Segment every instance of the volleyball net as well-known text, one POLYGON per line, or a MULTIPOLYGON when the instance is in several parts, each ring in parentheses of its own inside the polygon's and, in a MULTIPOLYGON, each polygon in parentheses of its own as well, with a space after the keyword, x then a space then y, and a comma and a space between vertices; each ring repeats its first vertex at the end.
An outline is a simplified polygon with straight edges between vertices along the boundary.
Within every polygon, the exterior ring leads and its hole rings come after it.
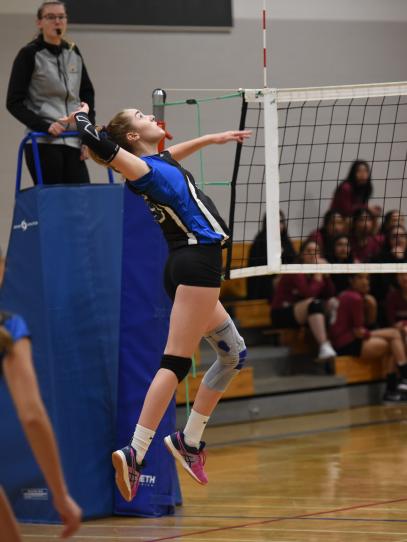
MULTIPOLYGON (((359 263, 329 263, 316 256, 313 263, 283 263, 281 242, 280 225, 284 221, 293 246, 297 249, 311 236, 316 239, 323 226, 326 214, 332 207, 334 194, 356 161, 365 161, 370 171, 372 190, 369 200, 360 205, 374 210, 374 225, 376 238, 385 215, 391 211, 397 212, 401 223, 406 215, 407 121, 407 83, 387 83, 385 84, 290 89, 250 89, 210 96, 195 96, 191 90, 187 99, 169 102, 166 106, 177 105, 195 106, 190 127, 197 135, 212 131, 237 128, 240 108, 239 128, 252 130, 252 137, 234 150, 235 158, 231 160, 231 150, 221 147, 228 164, 213 158, 213 150, 206 151, 199 156, 199 164, 193 165, 193 171, 199 171, 198 184, 214 198, 224 217, 228 217, 233 241, 228 251, 227 263, 231 278, 277 273, 298 272, 348 273, 361 272, 407 272, 407 263, 372 262, 370 257, 359 263), (256 256, 249 258, 252 242, 263 235, 267 252, 256 261, 256 256), (223 172, 227 171, 223 179, 216 179, 207 174, 215 164, 223 172)), ((351 244, 354 228, 351 216, 343 216, 344 229, 351 244)), ((175 107, 169 124, 176 126, 175 107)))

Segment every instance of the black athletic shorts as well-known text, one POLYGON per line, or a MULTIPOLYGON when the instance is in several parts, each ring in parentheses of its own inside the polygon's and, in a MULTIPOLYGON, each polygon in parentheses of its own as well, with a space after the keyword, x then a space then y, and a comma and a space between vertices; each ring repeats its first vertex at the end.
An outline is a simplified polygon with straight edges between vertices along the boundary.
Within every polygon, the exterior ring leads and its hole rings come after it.
POLYGON ((355 339, 355 340, 348 344, 342 347, 335 348, 336 351, 339 356, 349 356, 360 357, 362 349, 363 344, 363 340, 361 339, 355 339))
POLYGON ((281 308, 276 309, 272 309, 271 313, 271 317, 272 327, 277 328, 299 328, 300 326, 295 317, 294 312, 294 305, 289 305, 289 306, 281 308))
POLYGON ((222 266, 222 249, 220 244, 212 244, 208 245, 192 245, 179 248, 170 252, 166 264, 164 272, 164 286, 167 293, 172 300, 174 300, 177 287, 182 284, 183 285, 219 288, 221 284, 222 266))

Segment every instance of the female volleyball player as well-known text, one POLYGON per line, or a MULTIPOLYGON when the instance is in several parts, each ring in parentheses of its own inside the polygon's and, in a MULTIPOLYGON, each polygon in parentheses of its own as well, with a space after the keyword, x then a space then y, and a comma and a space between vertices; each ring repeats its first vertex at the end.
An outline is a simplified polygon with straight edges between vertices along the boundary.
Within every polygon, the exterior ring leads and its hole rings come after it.
POLYGON ((166 152, 158 153, 158 145, 165 133, 157 124, 153 116, 144 114, 136 109, 127 109, 117 114, 103 130, 99 131, 89 121, 87 104, 83 104, 79 111, 62 121, 75 120, 84 144, 88 145, 92 155, 99 163, 110 165, 124 176, 130 189, 144 197, 165 235, 170 251, 164 274, 164 283, 167 292, 173 301, 168 338, 160 367, 150 386, 130 445, 114 452, 112 458, 116 473, 116 482, 123 497, 129 501, 135 496, 145 455, 161 420, 180 382, 186 377, 191 365, 191 358, 203 335, 217 352, 217 359, 204 376, 184 431, 175 433, 164 438, 167 448, 197 482, 206 484, 204 445, 201 439, 205 427, 212 412, 227 386, 242 367, 246 356, 246 347, 233 322, 219 301, 222 262, 221 251, 229 236, 229 232, 212 201, 197 188, 192 176, 178 162, 207 145, 237 141, 241 142, 250 135, 250 131, 232 131, 209 135, 172 146, 166 152))
MULTIPOLYGON (((65 526, 62 533, 62 539, 70 536, 79 528, 81 519, 81 510, 69 495, 61 468, 57 446, 50 422, 41 398, 32 362, 31 347, 28 328, 21 317, 0 312, 0 374, 2 370, 16 408, 18 416, 36 459, 45 477, 54 499, 54 504, 65 526)), ((3 490, 0 485, 0 521, 2 536, 1 540, 5 542, 20 542, 21 540, 17 524, 3 490)))

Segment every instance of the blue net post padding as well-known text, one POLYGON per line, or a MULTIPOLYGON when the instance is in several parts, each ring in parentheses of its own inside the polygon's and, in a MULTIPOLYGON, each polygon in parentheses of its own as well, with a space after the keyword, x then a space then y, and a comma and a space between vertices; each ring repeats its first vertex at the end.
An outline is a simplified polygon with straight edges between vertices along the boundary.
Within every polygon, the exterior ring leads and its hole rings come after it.
MULTIPOLYGON (((85 517, 95 517, 112 514, 113 508, 113 478, 110 455, 115 443, 115 428, 119 339, 118 329, 120 306, 123 187, 119 185, 83 185, 74 187, 56 186, 36 186, 19 193, 16 199, 5 280, 0 299, 0 307, 21 314, 26 320, 32 333, 34 360, 42 394, 57 436, 66 477, 70 490, 84 510, 85 517)), ((3 382, 0 392, 0 408, 2 420, 2 445, 0 449, 0 480, 9 496, 17 517, 24 521, 54 521, 58 519, 44 480, 32 457, 15 416, 3 382)))
MULTIPOLYGON (((111 455, 117 444, 128 444, 147 388, 158 367, 168 331, 169 301, 162 288, 162 273, 167 250, 164 239, 141 198, 132 194, 122 185, 42 185, 36 137, 43 134, 27 134, 19 149, 16 184, 16 199, 3 288, 0 292, 0 308, 21 314, 28 323, 32 335, 34 362, 43 398, 52 421, 59 445, 64 469, 69 489, 82 508, 86 519, 118 513, 153 516, 172 513, 181 498, 174 462, 162 445, 162 437, 175 430, 175 404, 171 405, 159 429, 156 441, 152 446, 139 495, 133 506, 126 506, 115 493, 111 455), (29 138, 32 142, 39 185, 20 192, 23 149, 29 138), (119 351, 121 364, 118 391, 119 351)), ((54 522, 58 519, 43 477, 33 458, 16 416, 4 380, 0 379, 0 408, 3 438, 0 448, 0 484, 4 486, 19 521, 54 522)))
MULTIPOLYGON (((151 223, 151 215, 142 199, 125 187, 124 205, 123 256, 120 344, 120 351, 117 438, 118 448, 127 445, 133 433, 149 385, 159 367, 167 336, 169 315, 171 307, 169 299, 164 290, 162 277, 164 265, 167 255, 167 247, 158 225, 151 223)), ((147 466, 143 471, 140 487, 136 498, 130 503, 123 500, 116 491, 115 513, 125 515, 156 516, 174 513, 175 505, 181 503, 181 495, 176 470, 172 456, 167 452, 163 443, 163 437, 175 430, 175 400, 170 406, 159 427, 155 438, 145 458, 147 466)))

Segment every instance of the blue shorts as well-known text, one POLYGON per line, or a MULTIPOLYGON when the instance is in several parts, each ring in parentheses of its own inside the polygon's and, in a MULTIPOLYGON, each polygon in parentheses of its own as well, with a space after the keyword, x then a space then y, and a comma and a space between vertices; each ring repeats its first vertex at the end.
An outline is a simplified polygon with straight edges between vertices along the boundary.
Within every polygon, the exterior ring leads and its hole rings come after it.
MULTIPOLYGON (((10 334, 14 342, 25 337, 30 337, 30 333, 28 327, 26 323, 22 317, 18 315, 11 314, 6 316, 5 320, 1 324, 10 334)), ((4 352, 0 352, 0 361, 5 353, 4 352)))

